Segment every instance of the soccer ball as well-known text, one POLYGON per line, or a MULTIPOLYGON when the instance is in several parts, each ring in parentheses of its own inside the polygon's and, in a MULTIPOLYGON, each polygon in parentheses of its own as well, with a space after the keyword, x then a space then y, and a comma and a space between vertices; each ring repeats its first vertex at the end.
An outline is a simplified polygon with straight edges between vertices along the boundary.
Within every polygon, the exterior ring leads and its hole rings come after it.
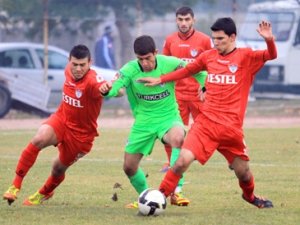
POLYGON ((138 206, 140 214, 144 215, 145 216, 157 216, 163 213, 166 208, 167 202, 165 197, 160 191, 153 189, 146 189, 146 190, 142 192, 139 196, 138 201, 138 206))

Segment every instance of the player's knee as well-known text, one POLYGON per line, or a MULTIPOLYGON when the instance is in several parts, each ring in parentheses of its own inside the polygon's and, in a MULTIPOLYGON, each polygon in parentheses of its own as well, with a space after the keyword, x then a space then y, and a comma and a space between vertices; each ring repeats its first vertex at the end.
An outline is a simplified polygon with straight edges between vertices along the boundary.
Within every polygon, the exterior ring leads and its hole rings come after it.
POLYGON ((177 136, 172 139, 172 147, 179 148, 181 148, 182 145, 184 140, 184 137, 180 135, 177 136))
POLYGON ((51 172, 53 176, 57 177, 63 175, 67 169, 69 167, 64 165, 59 161, 61 160, 57 159, 56 159, 53 164, 52 168, 52 172, 51 172))
POLYGON ((249 167, 239 167, 239 169, 235 169, 235 173, 239 180, 243 182, 248 182, 251 178, 252 175, 249 169, 249 167))
POLYGON ((39 148, 40 149, 44 148, 45 147, 48 140, 45 136, 40 134, 36 134, 31 141, 33 145, 39 148))
POLYGON ((126 175, 128 176, 132 176, 136 173, 137 169, 138 168, 134 167, 131 165, 124 164, 123 166, 123 170, 126 175))

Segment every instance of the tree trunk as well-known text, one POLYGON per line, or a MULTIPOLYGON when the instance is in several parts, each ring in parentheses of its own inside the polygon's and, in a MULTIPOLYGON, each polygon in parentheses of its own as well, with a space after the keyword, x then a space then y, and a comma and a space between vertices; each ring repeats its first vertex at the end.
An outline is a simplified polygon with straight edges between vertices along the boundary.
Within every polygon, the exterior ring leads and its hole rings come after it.
POLYGON ((120 40, 121 49, 121 53, 120 62, 122 65, 129 61, 133 59, 133 39, 131 34, 129 30, 130 26, 128 19, 126 17, 122 11, 115 10, 116 20, 116 27, 118 28, 120 40))

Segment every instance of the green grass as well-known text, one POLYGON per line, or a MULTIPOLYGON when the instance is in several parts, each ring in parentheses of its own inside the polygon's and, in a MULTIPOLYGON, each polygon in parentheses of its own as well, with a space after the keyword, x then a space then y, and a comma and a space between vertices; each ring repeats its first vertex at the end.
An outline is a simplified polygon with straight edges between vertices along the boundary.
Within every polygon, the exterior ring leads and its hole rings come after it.
MULTIPOLYGON (((193 163, 186 174, 186 184, 184 188, 186 194, 191 200, 191 206, 183 208, 168 205, 165 213, 158 217, 142 217, 136 216, 137 210, 125 209, 124 205, 136 199, 137 195, 134 191, 122 170, 123 148, 126 141, 128 130, 104 129, 96 141, 92 152, 69 169, 65 180, 56 190, 54 197, 39 207, 27 207, 21 206, 24 198, 38 190, 49 174, 52 161, 58 152, 55 148, 50 147, 41 153, 36 163, 25 179, 18 200, 10 206, 3 200, 0 205, 0 225, 29 225, 53 224, 54 225, 99 224, 103 225, 110 224, 116 225, 147 224, 166 225, 164 224, 197 225, 201 224, 244 225, 252 224, 293 225, 300 224, 300 128, 292 128, 290 129, 247 129, 245 133, 247 144, 250 150, 251 168, 255 176, 256 188, 256 193, 271 199, 276 207, 272 209, 258 209, 245 202, 241 198, 241 191, 233 172, 229 170, 223 157, 217 152, 204 167, 197 163, 193 163), (112 189, 116 182, 122 184, 123 189, 112 189), (112 201, 111 197, 115 191, 118 196, 118 201, 112 201)), ((30 130, 28 131, 1 131, 0 140, 0 192, 3 193, 9 186, 14 175, 14 170, 20 153, 35 132, 30 130)), ((149 175, 148 180, 150 187, 158 187, 163 175, 158 172, 164 162, 166 157, 161 144, 157 143, 152 155, 142 161, 142 167, 149 175)))

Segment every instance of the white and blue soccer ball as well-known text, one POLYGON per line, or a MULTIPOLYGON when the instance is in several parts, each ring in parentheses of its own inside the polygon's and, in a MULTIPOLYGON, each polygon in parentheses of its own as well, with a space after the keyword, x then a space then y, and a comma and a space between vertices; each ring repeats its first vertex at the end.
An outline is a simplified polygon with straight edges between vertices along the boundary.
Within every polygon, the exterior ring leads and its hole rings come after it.
POLYGON ((142 192, 139 196, 138 201, 138 205, 139 213, 145 216, 157 216, 161 214, 165 211, 167 204, 166 198, 165 197, 159 190, 153 189, 146 189, 146 190, 142 192))

